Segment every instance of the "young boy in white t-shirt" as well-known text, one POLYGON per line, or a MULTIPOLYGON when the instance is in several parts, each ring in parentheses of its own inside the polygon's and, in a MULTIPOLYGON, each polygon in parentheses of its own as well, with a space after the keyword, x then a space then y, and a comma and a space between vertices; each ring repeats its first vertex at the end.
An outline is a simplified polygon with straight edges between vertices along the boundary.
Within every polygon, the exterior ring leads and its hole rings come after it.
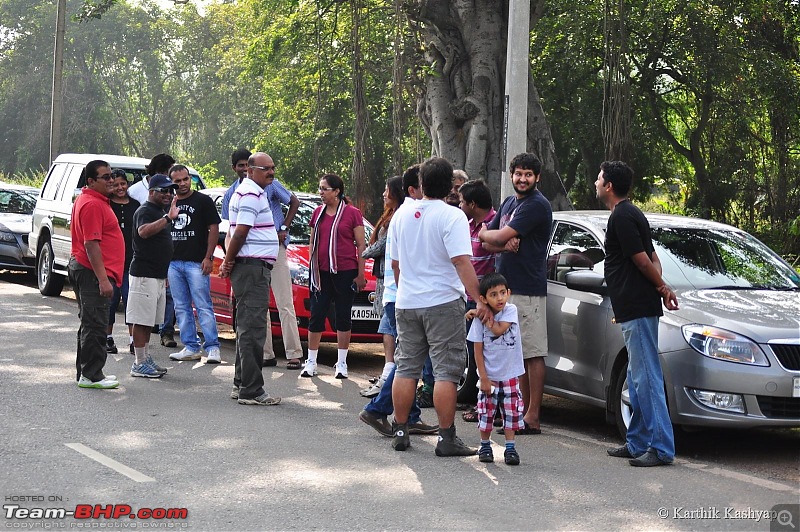
MULTIPOLYGON (((479 378, 479 386, 477 412, 479 416, 478 425, 481 436, 481 446, 478 453, 481 462, 494 462, 490 438, 496 409, 499 409, 504 421, 505 449, 504 460, 507 465, 519 465, 520 459, 515 447, 515 431, 525 427, 522 419, 524 408, 520 389, 519 378, 525 371, 516 305, 507 302, 511 292, 505 277, 498 273, 489 273, 480 282, 480 300, 494 312, 494 323, 489 327, 477 320, 473 320, 467 339, 474 343, 474 357, 479 378)), ((470 309, 465 318, 470 319, 475 311, 470 309)))

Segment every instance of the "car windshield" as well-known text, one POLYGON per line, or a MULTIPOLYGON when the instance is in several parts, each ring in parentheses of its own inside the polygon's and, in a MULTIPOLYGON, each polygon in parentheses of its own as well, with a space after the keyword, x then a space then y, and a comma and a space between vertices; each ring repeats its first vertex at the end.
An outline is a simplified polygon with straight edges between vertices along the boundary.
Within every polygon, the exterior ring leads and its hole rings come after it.
POLYGON ((0 190, 0 213, 15 214, 32 214, 34 208, 36 203, 36 195, 32 192, 12 190, 0 190))
POLYGON ((792 290, 800 289, 800 275, 782 261, 772 250, 750 235, 742 232, 711 229, 667 228, 652 228, 655 247, 663 267, 663 277, 672 287, 687 289, 710 289, 714 288, 792 290))

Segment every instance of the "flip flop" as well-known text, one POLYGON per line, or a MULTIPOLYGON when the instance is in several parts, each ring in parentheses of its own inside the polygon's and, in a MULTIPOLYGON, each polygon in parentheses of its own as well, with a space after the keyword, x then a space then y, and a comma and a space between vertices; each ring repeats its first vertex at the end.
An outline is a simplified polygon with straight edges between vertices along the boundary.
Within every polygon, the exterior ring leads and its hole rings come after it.
MULTIPOLYGON (((524 422, 524 428, 516 430, 515 433, 517 435, 536 435, 541 434, 541 429, 530 426, 527 422, 524 422)), ((498 434, 504 434, 504 426, 494 431, 498 434)))
POLYGON ((291 361, 287 363, 286 368, 290 370, 297 370, 301 369, 301 362, 297 362, 291 361))
POLYGON ((527 422, 524 422, 524 428, 516 430, 514 434, 521 435, 536 435, 541 434, 541 430, 542 429, 530 426, 527 422))
POLYGON ((465 411, 462 415, 462 417, 465 422, 476 423, 478 422, 479 416, 475 408, 471 408, 470 410, 465 411))

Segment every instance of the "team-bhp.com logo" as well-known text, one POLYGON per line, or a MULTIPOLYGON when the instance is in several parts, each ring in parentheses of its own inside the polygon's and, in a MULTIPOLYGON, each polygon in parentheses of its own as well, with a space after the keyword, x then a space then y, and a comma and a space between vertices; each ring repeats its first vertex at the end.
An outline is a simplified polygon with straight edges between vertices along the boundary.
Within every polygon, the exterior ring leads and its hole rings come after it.
POLYGON ((115 519, 127 519, 179 520, 188 518, 188 508, 142 508, 135 511, 130 505, 122 504, 97 505, 83 504, 77 504, 74 509, 60 508, 43 508, 39 507, 25 508, 17 504, 3 504, 4 515, 6 519, 59 519, 72 518, 78 520, 115 519))

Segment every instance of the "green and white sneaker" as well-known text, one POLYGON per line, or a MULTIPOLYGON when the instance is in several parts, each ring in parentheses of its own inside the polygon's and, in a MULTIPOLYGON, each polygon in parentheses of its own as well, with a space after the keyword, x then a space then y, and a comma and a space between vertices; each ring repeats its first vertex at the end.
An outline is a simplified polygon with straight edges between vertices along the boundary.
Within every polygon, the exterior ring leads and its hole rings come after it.
POLYGON ((78 386, 81 388, 106 389, 113 389, 119 387, 119 381, 109 378, 113 376, 108 376, 101 380, 96 382, 94 382, 87 378, 82 375, 78 381, 78 386))

